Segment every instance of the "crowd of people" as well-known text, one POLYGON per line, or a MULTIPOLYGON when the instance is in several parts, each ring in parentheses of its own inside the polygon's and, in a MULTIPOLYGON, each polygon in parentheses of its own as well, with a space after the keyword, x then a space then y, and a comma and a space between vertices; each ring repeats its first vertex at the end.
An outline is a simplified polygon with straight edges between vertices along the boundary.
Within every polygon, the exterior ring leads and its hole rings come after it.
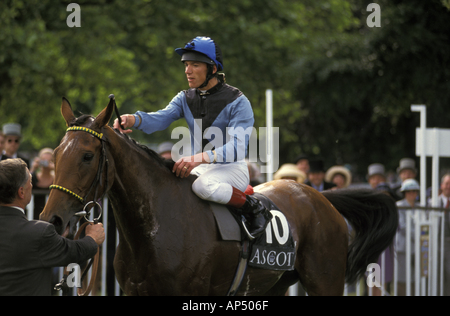
POLYGON ((0 144, 1 160, 16 158, 21 158, 26 164, 32 175, 33 195, 33 203, 34 207, 33 212, 33 219, 39 219, 39 215, 42 211, 45 205, 47 195, 49 186, 53 183, 54 177, 53 150, 52 148, 42 148, 37 156, 30 162, 30 160, 20 153, 19 150, 22 137, 21 125, 17 123, 7 123, 2 126, 2 130, 0 133, 0 144))

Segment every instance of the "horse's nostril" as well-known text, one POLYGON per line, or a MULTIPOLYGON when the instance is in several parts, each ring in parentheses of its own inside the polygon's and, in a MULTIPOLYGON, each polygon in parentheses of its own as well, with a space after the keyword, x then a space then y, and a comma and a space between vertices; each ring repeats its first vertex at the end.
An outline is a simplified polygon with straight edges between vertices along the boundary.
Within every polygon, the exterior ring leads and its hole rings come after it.
POLYGON ((55 215, 48 221, 55 226, 56 233, 57 232, 60 236, 63 232, 63 221, 60 217, 55 215))

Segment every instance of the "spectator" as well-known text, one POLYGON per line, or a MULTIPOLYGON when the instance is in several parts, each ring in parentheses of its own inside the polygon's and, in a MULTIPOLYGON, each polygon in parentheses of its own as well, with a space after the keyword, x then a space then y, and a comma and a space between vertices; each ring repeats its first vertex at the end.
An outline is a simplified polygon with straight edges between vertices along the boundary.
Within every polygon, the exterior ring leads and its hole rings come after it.
MULTIPOLYGON (((2 131, 0 131, 0 158, 3 154, 3 153, 5 142, 5 138, 2 131)), ((2 160, 1 158, 0 160, 2 160)))
POLYGON ((168 141, 162 143, 158 146, 158 150, 159 155, 166 159, 172 159, 172 155, 171 153, 173 145, 173 143, 168 141))
POLYGON ((304 183, 306 184, 313 187, 314 188, 320 192, 326 190, 330 189, 336 186, 334 183, 331 183, 324 180, 325 176, 324 164, 323 160, 318 159, 309 161, 310 170, 309 171, 308 176, 308 180, 304 183))
POLYGON ((295 163, 298 169, 306 174, 308 174, 309 170, 310 170, 309 159, 307 155, 303 154, 301 154, 296 158, 295 163))
POLYGON ((383 164, 378 163, 374 163, 374 164, 369 165, 367 179, 371 187, 371 188, 383 191, 386 191, 391 197, 395 196, 392 190, 388 184, 386 183, 386 179, 385 168, 383 164))
POLYGON ((20 158, 26 162, 29 168, 29 161, 19 154, 18 155, 18 150, 20 145, 21 137, 22 139, 21 130, 21 125, 16 123, 7 123, 9 124, 4 124, 2 128, 5 139, 5 144, 2 155, 1 160, 12 158, 20 158))
POLYGON ((327 170, 327 171, 325 175, 325 181, 333 183, 337 186, 332 189, 344 188, 348 187, 351 184, 352 178, 351 172, 345 167, 343 166, 334 166, 327 170))
MULTIPOLYGON (((384 192, 395 200, 393 192, 390 187, 386 182, 385 168, 383 164, 377 163, 369 165, 367 178, 370 185, 372 189, 378 190, 384 192)), ((380 266, 385 272, 385 277, 384 281, 385 287, 388 291, 393 278, 393 253, 391 247, 388 247, 383 253, 380 257, 377 262, 380 266), (382 263, 382 257, 384 253, 385 263, 383 267, 382 263)), ((375 286, 373 289, 373 296, 381 296, 381 290, 375 286)))
POLYGON ((85 261, 96 254, 98 246, 102 244, 105 237, 103 224, 89 225, 86 229, 86 237, 76 241, 69 240, 57 234, 53 225, 47 222, 27 219, 24 211, 31 198, 32 185, 31 180, 31 175, 24 161, 20 159, 8 159, 0 162, 0 247, 1 251, 0 262, 0 296, 13 295, 27 296, 36 295, 51 295, 51 267, 65 266, 71 263, 79 263, 85 261))
POLYGON ((396 199, 399 200, 403 198, 403 193, 401 192, 401 188, 404 181, 408 179, 415 179, 417 174, 417 170, 415 166, 415 162, 413 159, 409 158, 404 158, 399 161, 399 166, 397 169, 397 173, 400 179, 400 182, 392 187, 392 189, 396 195, 396 199))
POLYGON ((282 165, 274 175, 274 179, 276 180, 281 179, 290 179, 295 181, 299 183, 304 183, 305 179, 306 179, 306 175, 303 171, 299 170, 295 164, 294 164, 287 163, 282 165))
MULTIPOLYGON (((406 239, 411 237, 411 253, 414 253, 414 225, 411 225, 411 235, 407 238, 406 231, 406 223, 408 210, 402 209, 399 207, 404 207, 413 208, 420 205, 418 204, 417 199, 420 189, 418 182, 414 179, 406 179, 402 184, 401 191, 404 196, 404 198, 396 203, 399 208, 399 228, 397 234, 397 241, 396 245, 398 264, 398 296, 406 296, 406 239)), ((414 261, 411 259, 411 271, 414 271, 414 261)), ((414 273, 412 273, 411 278, 412 282, 414 282, 414 273)))
POLYGON ((49 148, 43 148, 39 153, 38 157, 33 160, 33 163, 30 171, 32 175, 32 181, 34 194, 34 212, 33 219, 39 219, 39 215, 45 207, 46 197, 49 192, 48 191, 49 186, 53 184, 54 176, 53 149, 49 148))
POLYGON ((252 162, 251 162, 247 159, 245 159, 248 168, 250 181, 249 185, 254 186, 256 186, 262 183, 261 179, 261 174, 260 169, 256 163, 252 162))
POLYGON ((444 296, 450 296, 450 211, 450 173, 446 173, 441 179, 440 189, 441 193, 439 196, 439 206, 445 208, 444 217, 444 296))

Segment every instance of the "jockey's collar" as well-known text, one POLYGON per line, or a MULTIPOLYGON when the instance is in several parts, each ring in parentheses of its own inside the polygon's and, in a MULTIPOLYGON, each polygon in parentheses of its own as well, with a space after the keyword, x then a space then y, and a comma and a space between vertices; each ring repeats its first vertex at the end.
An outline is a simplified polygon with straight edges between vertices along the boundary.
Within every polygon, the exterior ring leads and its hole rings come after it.
POLYGON ((219 81, 215 86, 208 90, 204 92, 203 92, 198 89, 197 90, 200 96, 211 94, 213 94, 215 93, 222 88, 223 84, 224 83, 219 80, 219 81))

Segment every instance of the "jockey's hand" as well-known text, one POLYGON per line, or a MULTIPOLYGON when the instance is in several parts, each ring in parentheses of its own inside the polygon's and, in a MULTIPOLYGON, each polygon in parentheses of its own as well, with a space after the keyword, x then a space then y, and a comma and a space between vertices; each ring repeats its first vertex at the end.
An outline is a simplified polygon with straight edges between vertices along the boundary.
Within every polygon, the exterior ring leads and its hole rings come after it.
POLYGON ((121 115, 122 126, 126 129, 124 131, 120 125, 118 119, 115 119, 114 122, 113 127, 117 129, 121 132, 125 134, 131 133, 133 131, 130 129, 129 128, 135 125, 135 119, 134 115, 126 114, 125 115, 121 115))
POLYGON ((206 152, 204 152, 188 157, 183 157, 178 160, 174 165, 172 172, 176 174, 175 175, 179 177, 184 178, 188 177, 194 168, 201 164, 205 163, 209 163, 209 157, 206 152))

